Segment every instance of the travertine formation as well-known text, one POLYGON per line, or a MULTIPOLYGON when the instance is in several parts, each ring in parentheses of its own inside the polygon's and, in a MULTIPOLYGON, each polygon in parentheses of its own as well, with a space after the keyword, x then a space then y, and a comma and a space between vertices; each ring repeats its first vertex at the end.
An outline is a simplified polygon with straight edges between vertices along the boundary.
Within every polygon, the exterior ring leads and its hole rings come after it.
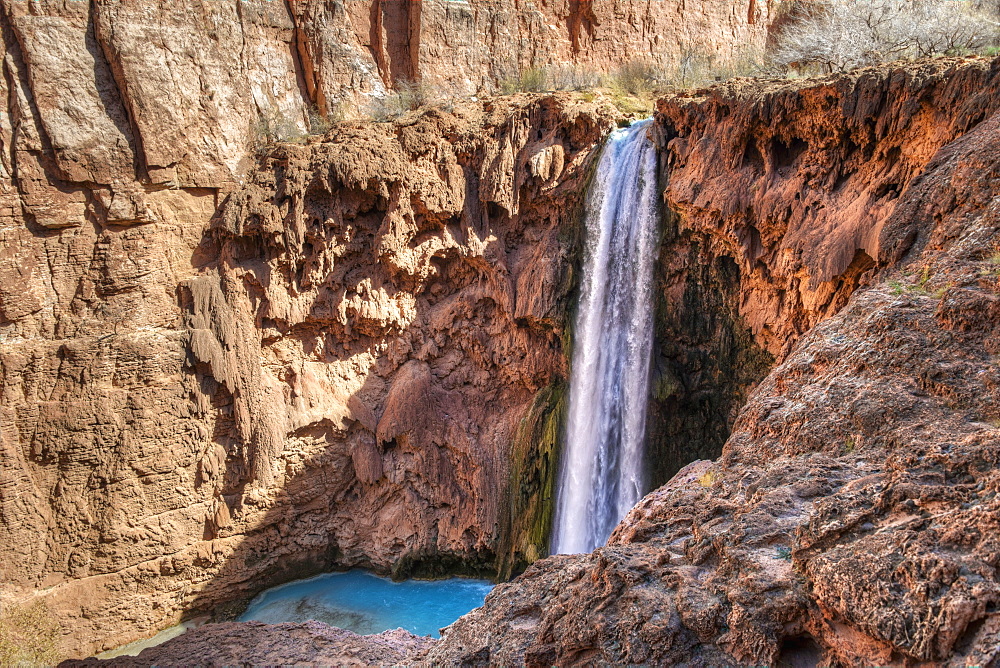
POLYGON ((463 105, 452 113, 434 108, 392 124, 341 126, 334 141, 275 147, 243 187, 233 190, 201 234, 159 223, 130 227, 86 225, 98 252, 90 263, 63 269, 78 281, 90 281, 101 316, 89 316, 80 294, 81 323, 56 340, 22 334, 8 337, 3 353, 9 455, 5 456, 5 582, 9 588, 52 587, 45 596, 76 642, 112 644, 169 623, 183 611, 213 608, 298 573, 354 564, 395 572, 492 571, 507 495, 510 449, 518 422, 547 384, 565 375, 561 335, 568 291, 572 224, 592 150, 615 121, 613 108, 562 96, 463 105))
POLYGON ((665 486, 649 495, 623 520, 607 546, 589 555, 546 558, 489 596, 484 607, 459 620, 423 658, 433 663, 520 665, 629 664, 660 665, 993 665, 1000 653, 1000 545, 997 541, 1000 374, 996 362, 1000 292, 998 255, 1000 160, 1000 62, 954 60, 897 68, 887 67, 805 85, 736 83, 659 103, 658 135, 669 172, 665 201, 678 214, 679 235, 697 236, 740 267, 740 308, 758 340, 784 358, 744 406, 719 462, 693 462, 665 486))
MULTIPOLYGON (((311 117, 377 97, 404 80, 417 79, 444 93, 485 93, 530 67, 612 68, 633 59, 668 60, 700 46, 724 60, 763 43, 768 3, 428 1, 106 0, 0 0, 3 68, 0 121, 0 605, 43 597, 66 632, 64 651, 79 656, 141 637, 191 611, 216 609, 280 580, 332 566, 362 565, 397 574, 515 570, 542 555, 562 408, 579 203, 596 146, 621 115, 604 102, 567 94, 456 102, 408 114, 391 123, 347 122, 324 137, 305 137, 311 117), (276 127, 299 143, 262 144, 276 127)), ((591 555, 543 559, 433 644, 397 637, 370 641, 300 626, 287 633, 322 636, 323 661, 386 660, 547 665, 595 662, 712 665, 771 662, 990 665, 1000 635, 997 531, 998 303, 1000 64, 970 59, 874 69, 819 82, 733 83, 661 101, 655 123, 668 211, 661 257, 652 423, 681 437, 656 444, 664 477, 692 456, 674 444, 693 443, 707 456, 728 436, 720 461, 694 463, 634 509, 607 546, 591 555), (728 420, 774 361, 778 365, 751 395, 729 435, 728 420)), ((216 644, 215 630, 171 642, 182 662, 185 642, 216 644)), ((261 662, 310 660, 262 646, 261 662)), ((233 638, 259 637, 252 627, 233 627, 233 638)))

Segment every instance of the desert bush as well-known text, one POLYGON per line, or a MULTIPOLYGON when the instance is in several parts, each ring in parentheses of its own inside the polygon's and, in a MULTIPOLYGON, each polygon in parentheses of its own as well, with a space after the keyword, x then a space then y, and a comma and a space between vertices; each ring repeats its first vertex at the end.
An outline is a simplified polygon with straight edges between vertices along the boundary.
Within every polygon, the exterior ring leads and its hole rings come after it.
POLYGON ((501 81, 499 87, 501 92, 508 95, 520 92, 542 92, 547 90, 549 76, 547 70, 541 67, 532 67, 522 71, 516 78, 509 78, 501 81))
POLYGON ((520 81, 520 90, 527 92, 541 92, 546 90, 548 81, 548 72, 543 68, 529 68, 522 73, 520 81))
POLYGON ((399 117, 404 112, 398 96, 394 94, 387 94, 389 95, 372 97, 368 103, 363 106, 362 113, 377 122, 387 122, 399 117))
POLYGON ((320 112, 319 108, 314 105, 308 112, 308 126, 310 135, 324 135, 336 125, 347 119, 349 111, 349 106, 347 102, 342 100, 329 105, 326 113, 320 112))
POLYGON ((607 86, 614 90, 618 90, 633 95, 639 95, 651 92, 656 86, 658 82, 662 82, 665 78, 661 69, 651 62, 643 60, 634 60, 625 63, 607 78, 607 86))
POLYGON ((417 81, 406 79, 402 79, 396 82, 394 90, 387 95, 373 98, 362 110, 368 117, 378 122, 386 122, 397 118, 407 112, 416 110, 431 103, 435 98, 432 89, 427 85, 417 81))
POLYGON ((589 90, 602 86, 602 75, 594 70, 573 64, 552 67, 547 74, 547 80, 553 89, 557 90, 578 91, 589 90))
POLYGON ((269 141, 290 142, 297 142, 302 140, 307 134, 297 120, 290 117, 279 110, 275 109, 269 115, 261 117, 262 129, 264 135, 269 141))
POLYGON ((408 79, 402 79, 396 82, 395 88, 399 103, 400 108, 404 111, 412 111, 428 104, 433 101, 433 94, 431 88, 422 82, 408 79))
POLYGON ((843 71, 896 59, 943 54, 957 54, 983 49, 994 43, 998 33, 996 19, 967 3, 956 0, 829 0, 816 3, 802 3, 795 17, 785 25, 778 37, 772 60, 780 66, 802 69, 818 69, 826 72, 843 71))
POLYGON ((59 659, 58 640, 62 631, 43 601, 37 601, 29 605, 8 607, 0 611, 0 666, 44 666, 55 665, 59 659))
POLYGON ((278 109, 271 109, 267 114, 261 113, 251 126, 250 137, 253 151, 259 155, 266 150, 268 145, 278 142, 293 142, 298 143, 304 141, 307 135, 298 122, 288 116, 278 109))
POLYGON ((681 88, 687 88, 705 84, 716 79, 715 58, 713 54, 707 53, 699 48, 683 45, 678 60, 671 77, 672 84, 681 88))
POLYGON ((317 108, 313 107, 309 112, 308 117, 309 133, 315 135, 320 135, 324 134, 331 129, 333 123, 328 116, 319 112, 317 108))
POLYGON ((913 44, 917 55, 922 57, 940 54, 962 54, 984 50, 995 43, 998 36, 998 23, 990 16, 982 11, 977 11, 967 4, 953 0, 944 2, 923 0, 912 3, 911 11, 915 25, 913 44))

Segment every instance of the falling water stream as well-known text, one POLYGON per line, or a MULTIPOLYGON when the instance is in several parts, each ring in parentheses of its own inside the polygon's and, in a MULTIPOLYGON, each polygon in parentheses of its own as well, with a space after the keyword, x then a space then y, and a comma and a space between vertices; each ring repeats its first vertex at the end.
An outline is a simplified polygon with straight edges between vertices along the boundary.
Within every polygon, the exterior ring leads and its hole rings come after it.
POLYGON ((604 544, 625 513, 640 499, 644 491, 643 448, 653 326, 652 299, 653 268, 658 238, 657 225, 656 152, 647 134, 651 121, 647 120, 613 132, 604 148, 587 198, 585 216, 585 245, 579 307, 575 326, 566 439, 559 480, 552 553, 586 553, 604 544))

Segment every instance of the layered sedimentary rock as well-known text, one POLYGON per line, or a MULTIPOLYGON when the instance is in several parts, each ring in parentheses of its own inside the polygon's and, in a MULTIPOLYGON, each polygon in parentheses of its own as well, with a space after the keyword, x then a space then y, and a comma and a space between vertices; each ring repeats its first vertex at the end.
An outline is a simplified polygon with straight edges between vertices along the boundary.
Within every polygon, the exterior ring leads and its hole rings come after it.
POLYGON ((530 68, 546 68, 556 73, 565 68, 594 72, 611 72, 625 63, 640 62, 669 69, 682 59, 699 59, 723 66, 738 63, 761 51, 767 38, 771 3, 743 0, 731 3, 704 2, 620 2, 616 0, 558 0, 527 5, 509 0, 470 2, 445 1, 402 3, 408 5, 410 69, 411 75, 434 86, 465 93, 488 90, 505 81, 517 80, 522 72, 530 68))
POLYGON ((996 251, 1000 219, 996 198, 1000 175, 1000 62, 952 61, 862 71, 818 83, 731 84, 660 102, 657 133, 667 169, 666 203, 678 216, 677 231, 708 245, 709 258, 734 263, 740 270, 739 310, 757 341, 781 361, 743 407, 720 460, 692 463, 666 485, 646 497, 623 521, 606 546, 589 555, 550 557, 494 591, 483 607, 460 620, 422 658, 433 663, 507 664, 812 665, 990 665, 998 659, 1000 584, 997 574, 999 372, 995 363, 1000 289, 996 251))
MULTIPOLYGON (((361 564, 396 573, 523 567, 543 553, 562 406, 575 214, 594 148, 618 116, 611 108, 566 96, 457 104, 383 124, 350 123, 321 140, 263 148, 260 135, 305 133, 311 115, 380 95, 402 79, 419 79, 445 91, 480 92, 532 66, 612 67, 629 59, 678 56, 693 34, 727 58, 736 44, 763 40, 767 6, 578 2, 527 7, 499 2, 3 2, 0 138, 0 581, 5 604, 43 596, 67 631, 65 650, 82 656, 170 624, 185 610, 211 609, 300 572, 361 564)), ((676 446, 692 435, 704 457, 728 440, 720 462, 697 464, 640 504, 603 551, 543 561, 420 656, 435 661, 570 663, 576 661, 730 663, 825 657, 826 662, 991 662, 996 642, 996 310, 997 67, 977 60, 872 70, 820 83, 731 84, 662 102, 657 121, 668 210, 659 276, 661 299, 654 382, 654 435, 664 478, 693 454, 676 446), (752 395, 729 437, 728 422, 774 359, 781 363, 752 395)))

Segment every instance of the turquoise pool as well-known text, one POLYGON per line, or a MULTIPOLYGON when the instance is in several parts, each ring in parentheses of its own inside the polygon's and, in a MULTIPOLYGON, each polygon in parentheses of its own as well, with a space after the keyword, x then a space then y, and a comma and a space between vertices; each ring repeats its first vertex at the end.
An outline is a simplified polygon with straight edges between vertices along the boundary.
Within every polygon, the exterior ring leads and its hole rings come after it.
POLYGON ((416 580, 395 582, 358 569, 347 572, 326 574, 285 584, 265 591, 254 599, 239 620, 275 623, 314 620, 361 634, 372 634, 400 627, 415 634, 439 637, 439 629, 450 624, 466 613, 481 605, 493 586, 489 581, 459 578, 432 581, 416 580))

